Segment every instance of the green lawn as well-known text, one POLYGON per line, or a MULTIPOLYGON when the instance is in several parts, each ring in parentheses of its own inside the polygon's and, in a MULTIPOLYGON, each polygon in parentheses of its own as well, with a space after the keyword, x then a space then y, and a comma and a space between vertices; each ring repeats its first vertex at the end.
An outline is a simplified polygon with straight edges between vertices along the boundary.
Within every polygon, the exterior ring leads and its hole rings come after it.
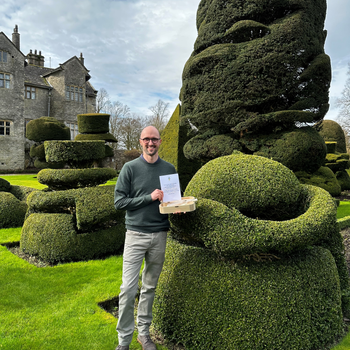
MULTIPOLYGON (((121 282, 122 256, 111 256, 106 259, 64 264, 60 264, 56 266, 39 268, 32 265, 13 254, 2 244, 19 241, 21 228, 0 229, 0 349, 15 350, 113 350, 117 346, 116 319, 98 306, 99 302, 110 299, 118 295, 121 282)), ((35 175, 1 176, 15 185, 20 185, 38 188, 44 188, 36 180, 35 175)), ((350 333, 340 343, 331 350, 350 350, 350 333)), ((130 350, 142 349, 137 342, 135 333, 130 350)), ((165 346, 157 345, 157 350, 167 350, 165 346)), ((350 215, 350 207, 347 207, 348 215, 350 215)), ((114 178, 109 184, 116 183, 114 178)))

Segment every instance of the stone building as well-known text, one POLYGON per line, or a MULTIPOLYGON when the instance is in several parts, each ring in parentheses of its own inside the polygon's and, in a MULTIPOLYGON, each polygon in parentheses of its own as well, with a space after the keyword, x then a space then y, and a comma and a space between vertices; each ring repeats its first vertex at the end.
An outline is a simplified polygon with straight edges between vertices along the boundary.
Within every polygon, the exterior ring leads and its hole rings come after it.
POLYGON ((32 142, 25 138, 26 124, 31 120, 46 116, 54 117, 69 126, 71 130, 71 140, 78 134, 77 122, 77 115, 84 113, 94 113, 96 109, 96 98, 97 92, 89 82, 90 75, 84 64, 84 59, 82 54, 78 57, 74 56, 56 68, 49 68, 44 66, 44 56, 36 50, 25 55, 20 51, 20 35, 16 24, 12 37, 12 41, 2 32, 0 32, 0 170, 19 170, 31 167, 31 160, 28 154, 32 142))

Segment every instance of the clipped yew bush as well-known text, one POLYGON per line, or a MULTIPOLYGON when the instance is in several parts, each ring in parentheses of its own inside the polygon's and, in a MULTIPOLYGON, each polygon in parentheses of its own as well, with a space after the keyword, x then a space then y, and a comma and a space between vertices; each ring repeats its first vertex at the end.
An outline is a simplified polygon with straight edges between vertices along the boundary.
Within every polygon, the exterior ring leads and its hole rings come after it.
POLYGON ((70 129, 63 123, 52 117, 47 117, 45 116, 40 118, 29 121, 26 127, 26 137, 30 140, 37 142, 41 142, 47 140, 70 140, 70 129))
POLYGON ((95 258, 117 252, 123 244, 125 235, 124 212, 114 210, 114 186, 96 187, 47 192, 38 191, 31 194, 28 198, 28 208, 27 217, 22 228, 21 239, 21 249, 26 253, 37 256, 44 260, 52 263, 68 261, 75 261, 95 258))
POLYGON ((46 162, 65 162, 74 167, 90 167, 92 162, 97 159, 105 158, 105 145, 104 141, 44 141, 45 148, 46 162))
POLYGON ((198 131, 190 137, 183 149, 187 159, 200 159, 206 162, 217 157, 230 154, 234 149, 249 154, 260 152, 264 156, 275 159, 288 166, 291 157, 312 169, 299 168, 294 170, 316 171, 321 165, 324 158, 324 141, 315 139, 311 152, 307 143, 286 135, 290 132, 294 133, 300 127, 323 119, 329 108, 328 94, 331 78, 331 66, 329 57, 324 52, 325 33, 324 24, 326 13, 326 0, 268 1, 263 0, 243 1, 202 0, 199 4, 197 15, 197 27, 198 35, 194 45, 194 49, 183 69, 180 97, 181 103, 181 124, 196 127, 198 131), (268 139, 265 135, 274 135, 275 139, 268 139), (250 150, 253 144, 261 149, 250 150), (310 152, 312 156, 312 164, 308 163, 310 152), (276 137, 279 132, 280 138, 276 137))
POLYGON ((339 196, 341 192, 341 186, 335 175, 330 168, 324 166, 319 168, 316 172, 310 173, 303 171, 299 171, 294 173, 298 178, 301 183, 316 186, 322 188, 327 191, 333 196, 339 196))
POLYGON ((349 277, 343 252, 344 248, 336 217, 336 205, 329 193, 318 187, 302 185, 292 171, 279 163, 266 158, 236 152, 232 155, 214 159, 203 166, 190 181, 183 195, 198 198, 195 211, 180 215, 170 215, 171 229, 165 264, 158 286, 155 310, 155 323, 157 328, 168 337, 186 345, 186 349, 246 349, 311 350, 326 347, 337 339, 343 332, 343 315, 350 315, 350 294, 349 277))
POLYGON ((323 120, 322 122, 317 125, 317 129, 318 129, 320 134, 326 143, 329 142, 335 142, 335 150, 332 152, 329 151, 328 153, 333 153, 337 152, 342 153, 347 153, 345 135, 343 130, 341 126, 336 122, 332 120, 323 120))
POLYGON ((109 114, 97 113, 89 113, 87 114, 81 114, 77 115, 79 132, 83 134, 108 133, 109 131, 109 120, 110 116, 109 114))
POLYGON ((24 220, 27 207, 26 203, 16 198, 12 193, 6 192, 0 192, 0 229, 4 228, 19 227, 23 225, 24 220))
POLYGON ((108 180, 112 179, 117 176, 116 170, 111 168, 87 168, 85 169, 59 169, 55 170, 51 169, 45 169, 40 171, 37 176, 38 182, 42 184, 46 185, 51 189, 55 190, 62 189, 60 190, 66 189, 97 186, 97 185, 106 183, 108 180))

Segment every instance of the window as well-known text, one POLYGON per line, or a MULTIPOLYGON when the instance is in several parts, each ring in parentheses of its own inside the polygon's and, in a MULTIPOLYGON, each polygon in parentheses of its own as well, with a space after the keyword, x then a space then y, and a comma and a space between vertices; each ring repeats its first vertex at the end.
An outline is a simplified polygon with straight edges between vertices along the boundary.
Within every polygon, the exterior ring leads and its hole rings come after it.
POLYGON ((78 128, 78 124, 76 123, 71 123, 65 122, 66 123, 64 124, 70 128, 71 140, 74 140, 75 138, 79 133, 78 128))
POLYGON ((0 62, 7 63, 8 61, 8 53, 4 51, 0 51, 0 62))
POLYGON ((10 131, 11 123, 10 121, 0 120, 0 136, 3 135, 8 136, 10 135, 10 131))
POLYGON ((66 88, 66 100, 69 101, 83 102, 83 88, 78 87, 69 85, 67 85, 66 88))
POLYGON ((0 73, 0 88, 5 88, 9 89, 10 87, 10 74, 2 73, 0 73))
POLYGON ((25 97, 27 99, 36 99, 36 88, 28 86, 26 86, 25 97))

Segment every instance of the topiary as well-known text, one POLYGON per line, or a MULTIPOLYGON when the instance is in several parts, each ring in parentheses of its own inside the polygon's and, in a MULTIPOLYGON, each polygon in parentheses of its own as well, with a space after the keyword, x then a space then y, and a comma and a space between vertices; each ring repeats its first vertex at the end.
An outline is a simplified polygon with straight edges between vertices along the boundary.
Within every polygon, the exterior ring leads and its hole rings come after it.
POLYGON ((37 142, 41 142, 47 140, 70 140, 70 129, 63 123, 52 117, 43 117, 29 121, 26 127, 26 137, 30 140, 37 142))
POLYGON ((8 192, 10 190, 11 186, 10 182, 9 182, 6 180, 2 178, 0 178, 0 191, 3 191, 8 192))
POLYGON ((21 201, 15 197, 12 193, 6 192, 0 192, 0 229, 4 228, 19 227, 23 225, 24 220, 27 207, 26 203, 21 201))
POLYGON ((91 187, 106 183, 109 180, 117 176, 117 173, 115 169, 107 168, 89 168, 85 169, 59 169, 55 170, 51 169, 45 169, 40 171, 37 176, 38 182, 42 184, 47 185, 50 189, 55 190, 60 190, 75 188, 87 187, 91 187))
POLYGON ((38 191, 28 196, 28 210, 26 219, 23 225, 21 236, 21 249, 29 254, 38 256, 44 260, 53 263, 67 261, 75 261, 96 258, 118 251, 123 243, 125 234, 124 217, 124 211, 116 211, 113 204, 114 192, 114 186, 96 187, 47 192, 38 191))
POLYGON ((319 132, 324 141, 332 142, 336 142, 335 152, 330 152, 330 151, 327 153, 333 153, 337 152, 342 153, 347 153, 346 145, 345 134, 341 126, 336 122, 332 120, 324 120, 315 126, 319 132))
POLYGON ((109 120, 110 116, 109 114, 97 113, 90 113, 86 114, 81 114, 77 115, 78 125, 79 132, 83 134, 107 133, 109 132, 109 120))
MULTIPOLYGON (((181 124, 194 125, 198 130, 197 135, 191 135, 184 148, 185 156, 190 159, 201 159, 205 161, 226 154, 234 149, 249 153, 245 147, 244 134, 248 139, 260 141, 260 135, 272 134, 297 130, 296 124, 302 125, 322 120, 329 108, 328 93, 331 77, 330 59, 324 52, 325 33, 323 29, 326 12, 326 0, 309 1, 299 0, 293 5, 289 2, 278 1, 268 6, 264 0, 242 1, 201 0, 197 14, 197 24, 198 36, 194 45, 194 49, 184 68, 182 77, 183 83, 180 93, 181 107, 181 124), (225 135, 215 151, 211 152, 211 145, 215 145, 218 135, 225 135)), ((292 150, 299 151, 296 144, 292 150)), ((303 149, 301 154, 308 152, 303 149)))
POLYGON ((105 146, 104 141, 44 141, 45 148, 46 160, 48 162, 65 162, 73 167, 90 167, 94 160, 101 159, 105 157, 105 146))
POLYGON ((331 196, 336 196, 340 195, 341 191, 341 186, 332 170, 327 167, 320 167, 317 171, 312 173, 308 173, 304 171, 295 172, 295 174, 299 180, 303 184, 307 184, 319 187, 329 192, 331 196))
POLYGON ((323 347, 331 343, 341 334, 343 314, 350 315, 350 293, 349 278, 344 258, 342 238, 337 225, 335 204, 331 196, 321 188, 301 185, 291 170, 276 162, 262 157, 245 155, 239 152, 210 161, 197 172, 188 185, 184 195, 198 198, 195 211, 181 215, 170 215, 171 231, 166 261, 158 286, 155 310, 155 324, 160 331, 182 343, 189 349, 205 348, 218 349, 236 348, 243 349, 311 349, 323 347), (294 334, 276 342, 276 333, 281 334, 294 334), (325 311, 323 305, 333 305, 325 311), (319 274, 316 280, 309 277, 319 274), (264 214, 264 210, 275 214, 264 214), (282 211, 283 206, 289 214, 282 211), (259 260, 258 264, 250 260, 259 260))

